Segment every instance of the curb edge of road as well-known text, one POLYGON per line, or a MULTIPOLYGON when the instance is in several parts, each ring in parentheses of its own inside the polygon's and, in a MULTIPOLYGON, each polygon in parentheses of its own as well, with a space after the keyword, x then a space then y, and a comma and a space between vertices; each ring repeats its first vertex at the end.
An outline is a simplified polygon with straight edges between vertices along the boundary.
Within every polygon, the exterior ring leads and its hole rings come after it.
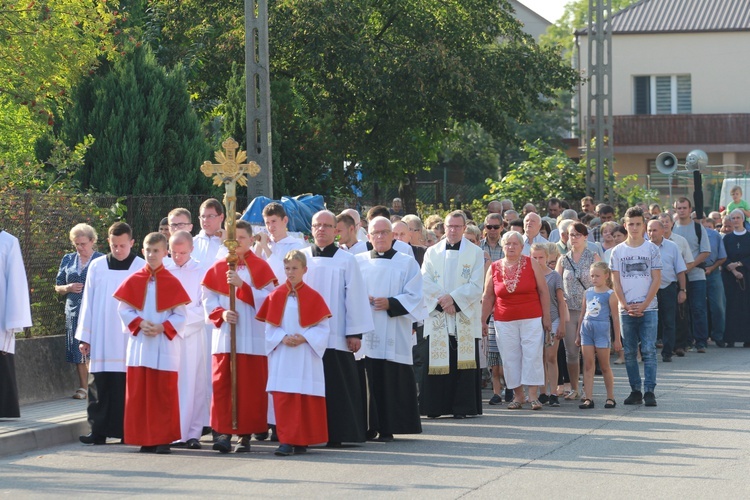
POLYGON ((0 457, 30 452, 77 441, 79 436, 89 431, 89 425, 85 417, 80 419, 62 423, 55 423, 32 429, 23 429, 0 437, 0 457))

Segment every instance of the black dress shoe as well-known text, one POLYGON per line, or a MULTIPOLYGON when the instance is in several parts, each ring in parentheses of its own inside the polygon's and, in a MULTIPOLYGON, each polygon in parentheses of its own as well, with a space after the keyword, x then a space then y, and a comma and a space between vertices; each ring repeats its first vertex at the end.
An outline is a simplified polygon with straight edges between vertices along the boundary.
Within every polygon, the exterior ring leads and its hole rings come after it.
POLYGON ((207 435, 212 433, 212 428, 209 426, 205 426, 202 428, 201 435, 202 436, 207 435))
POLYGON ((227 434, 222 434, 217 437, 213 445, 213 450, 218 451, 223 454, 229 453, 231 451, 231 447, 230 436, 226 435, 227 434))
POLYGON ((240 440, 234 449, 234 453, 250 453, 250 436, 240 436, 240 440))
POLYGON ((157 448, 156 446, 141 446, 139 452, 142 453, 155 453, 157 448))
POLYGON ((159 445, 155 447, 155 453, 158 454, 170 454, 171 452, 170 445, 166 444, 168 445, 159 445))
POLYGON ((455 419, 465 419, 466 417, 466 415, 462 414, 454 414, 453 417, 455 419))
POLYGON ((267 439, 268 439, 269 435, 268 431, 263 433, 260 433, 252 434, 252 436, 255 440, 259 441, 263 441, 267 439))
POLYGON ((198 439, 192 438, 186 442, 186 448, 195 450, 203 448, 202 447, 202 446, 198 439))
POLYGON ((79 441, 84 444, 102 445, 106 444, 106 438, 107 437, 92 433, 85 435, 79 436, 79 441))
POLYGON ((371 430, 367 430, 366 433, 366 440, 368 441, 372 441, 376 440, 378 434, 377 431, 371 430))
POLYGON ((716 347, 722 348, 726 347, 726 343, 723 341, 716 341, 715 343, 716 347))
MULTIPOLYGON (((326 445, 327 448, 342 448, 342 443, 340 442, 328 442, 326 445)), ((280 445, 283 446, 285 445, 280 445)))
POLYGON ((672 357, 670 356, 662 356, 663 362, 672 362, 672 357))
POLYGON ((386 442, 384 443, 393 442, 395 437, 391 434, 380 434, 378 438, 377 439, 378 442, 386 442))
POLYGON ((307 452, 308 451, 308 447, 306 446, 294 446, 293 449, 295 455, 298 454, 302 454, 307 452))
POLYGON ((279 441, 278 438, 276 431, 276 425, 271 425, 270 428, 270 441, 273 442, 277 442, 279 441))

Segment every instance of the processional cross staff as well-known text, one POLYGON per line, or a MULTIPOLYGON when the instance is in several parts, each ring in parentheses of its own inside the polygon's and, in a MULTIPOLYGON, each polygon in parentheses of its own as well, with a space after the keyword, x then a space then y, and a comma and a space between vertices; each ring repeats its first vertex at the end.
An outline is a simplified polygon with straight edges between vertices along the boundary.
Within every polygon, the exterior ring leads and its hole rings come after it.
MULTIPOLYGON (((238 243, 235 238, 236 232, 236 185, 247 186, 247 175, 254 177, 258 175, 261 169, 259 165, 254 161, 243 163, 247 158, 246 151, 236 152, 240 145, 233 138, 229 138, 221 144, 225 152, 215 151, 216 164, 206 160, 200 168, 205 175, 213 178, 213 183, 218 186, 225 185, 224 203, 227 215, 225 226, 227 237, 224 243, 228 250, 227 262, 230 271, 235 271, 238 260, 236 249, 238 243)), ((237 386, 236 363, 236 324, 230 322, 230 363, 232 414, 232 428, 237 430, 237 386)), ((234 285, 229 282, 229 309, 234 312, 236 305, 236 290, 234 285)))

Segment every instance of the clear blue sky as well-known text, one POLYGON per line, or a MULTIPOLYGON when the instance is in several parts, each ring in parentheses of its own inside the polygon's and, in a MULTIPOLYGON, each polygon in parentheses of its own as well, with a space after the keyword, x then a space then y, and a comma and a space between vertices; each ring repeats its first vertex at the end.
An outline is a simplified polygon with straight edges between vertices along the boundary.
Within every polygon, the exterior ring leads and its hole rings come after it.
POLYGON ((536 12, 546 19, 553 23, 557 21, 562 15, 564 10, 564 6, 571 0, 518 0, 518 1, 536 12))

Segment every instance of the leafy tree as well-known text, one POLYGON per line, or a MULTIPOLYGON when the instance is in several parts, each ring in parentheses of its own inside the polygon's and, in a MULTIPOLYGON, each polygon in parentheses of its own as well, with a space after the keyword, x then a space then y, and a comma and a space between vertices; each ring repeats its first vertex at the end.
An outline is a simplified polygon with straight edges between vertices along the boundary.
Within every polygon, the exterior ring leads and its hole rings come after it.
POLYGON ((203 137, 199 122, 190 104, 183 73, 179 67, 169 73, 158 65, 151 51, 145 48, 136 48, 133 52, 100 69, 97 74, 81 83, 74 91, 74 105, 65 117, 61 133, 68 144, 77 144, 87 133, 97 139, 86 156, 85 164, 77 175, 84 189, 94 189, 113 194, 166 194, 200 192, 209 192, 210 181, 198 170, 204 160, 211 158, 211 151, 203 137))
POLYGON ((27 107, 18 105, 4 94, 0 93, 0 170, 14 166, 20 166, 34 159, 34 143, 37 137, 44 132, 45 126, 41 124, 27 107))
POLYGON ((539 140, 534 143, 524 143, 522 147, 528 158, 509 167, 509 173, 497 181, 488 181, 490 194, 484 197, 487 201, 503 198, 511 199, 515 206, 521 206, 530 201, 538 206, 551 197, 570 200, 579 199, 585 195, 585 185, 584 180, 585 168, 569 159, 564 151, 551 147, 539 140))
MULTIPOLYGON (((551 98, 560 88, 570 89, 577 79, 574 71, 561 61, 556 50, 539 48, 522 30, 506 1, 478 0, 277 0, 269 3, 272 82, 283 84, 274 88, 272 121, 303 125, 295 130, 274 127, 274 138, 279 140, 281 170, 298 168, 286 180, 304 172, 330 186, 348 185, 342 165, 360 166, 371 180, 397 181, 437 162, 440 151, 453 123, 476 122, 495 139, 511 135, 508 120, 526 121, 532 109, 552 108, 551 98)), ((183 60, 189 68, 192 90, 200 101, 224 97, 223 84, 231 77, 229 61, 244 61, 244 39, 232 27, 243 31, 243 2, 154 0, 152 14, 156 34, 153 39, 161 60, 169 64, 183 60)))
POLYGON ((151 0, 146 11, 145 35, 160 63, 168 68, 180 64, 184 67, 188 78, 188 88, 198 107, 207 112, 220 100, 225 97, 226 84, 233 76, 232 64, 240 64, 244 67, 245 51, 244 0, 151 0))
POLYGON ((464 183, 469 184, 483 183, 486 178, 497 176, 499 161, 499 156, 492 136, 476 123, 470 122, 462 124, 454 124, 451 135, 444 140, 444 145, 439 154, 439 165, 454 169, 464 170, 464 183))
POLYGON ((324 1, 285 1, 274 4, 271 28, 275 45, 273 68, 276 74, 293 75, 296 86, 311 89, 316 107, 332 116, 334 129, 330 133, 331 164, 344 160, 362 162, 370 176, 391 180, 430 165, 436 158, 447 127, 454 121, 475 121, 496 138, 508 135, 507 118, 525 119, 530 109, 548 107, 549 103, 539 96, 551 97, 557 88, 568 88, 576 82, 572 69, 563 64, 555 50, 541 49, 524 33, 505 2, 490 0, 439 1, 425 0, 417 2, 328 0, 324 1))
POLYGON ((108 4, 106 0, 42 0, 14 1, 0 0, 0 74, 4 75, 0 83, 0 94, 5 95, 9 102, 28 107, 41 122, 52 124, 52 115, 57 103, 66 102, 68 90, 84 75, 96 69, 101 57, 111 57, 120 52, 122 43, 127 40, 121 28, 127 20, 127 14, 108 4))

